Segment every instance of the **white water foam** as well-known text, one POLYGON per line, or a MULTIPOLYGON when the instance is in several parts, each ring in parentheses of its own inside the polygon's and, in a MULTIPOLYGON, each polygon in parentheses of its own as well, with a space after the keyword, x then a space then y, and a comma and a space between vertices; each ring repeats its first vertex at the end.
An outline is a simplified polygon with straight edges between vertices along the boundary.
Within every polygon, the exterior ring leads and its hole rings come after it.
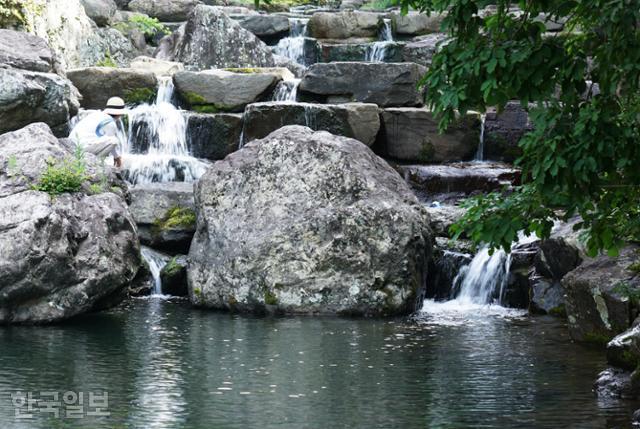
POLYGON ((310 19, 294 18, 289 18, 290 26, 290 36, 280 40, 274 51, 278 55, 286 57, 303 66, 307 66, 305 59, 305 39, 307 32, 307 25, 310 19))
POLYGON ((206 172, 207 164, 190 155, 186 139, 187 125, 184 114, 171 103, 173 96, 173 85, 171 77, 160 81, 157 98, 153 104, 142 104, 131 109, 129 113, 129 139, 122 144, 121 151, 123 155, 123 168, 126 177, 132 184, 178 181, 192 182, 197 180, 206 172), (142 141, 149 145, 142 153, 137 153, 142 141))

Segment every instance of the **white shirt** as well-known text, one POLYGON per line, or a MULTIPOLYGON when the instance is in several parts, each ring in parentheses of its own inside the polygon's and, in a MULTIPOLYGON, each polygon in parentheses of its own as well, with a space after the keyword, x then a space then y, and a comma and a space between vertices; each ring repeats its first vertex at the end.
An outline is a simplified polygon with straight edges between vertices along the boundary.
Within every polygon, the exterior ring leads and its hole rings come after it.
MULTIPOLYGON (((79 145, 84 147, 97 142, 105 138, 115 138, 119 144, 119 131, 116 121, 109 115, 101 111, 97 111, 90 114, 77 123, 71 132, 69 138, 79 145)), ((116 155, 120 156, 119 149, 116 149, 116 155)))

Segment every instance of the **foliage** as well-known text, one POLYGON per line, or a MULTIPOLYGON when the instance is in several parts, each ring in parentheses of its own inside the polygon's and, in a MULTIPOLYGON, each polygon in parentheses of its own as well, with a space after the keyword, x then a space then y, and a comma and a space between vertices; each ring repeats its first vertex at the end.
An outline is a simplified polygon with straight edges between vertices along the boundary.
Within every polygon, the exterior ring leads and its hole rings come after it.
POLYGON ((41 12, 43 5, 35 0, 0 0, 0 28, 25 28, 29 29, 31 25, 30 20, 30 16, 38 15, 41 12))
POLYGON ((114 28, 126 35, 133 30, 139 31, 144 35, 147 42, 152 42, 156 36, 162 36, 170 34, 172 32, 156 18, 152 18, 146 15, 137 14, 132 16, 125 22, 117 23, 114 28))
POLYGON ((494 247, 509 249, 519 230, 543 237, 549 236, 554 220, 581 216, 582 222, 575 227, 587 230, 587 250, 591 256, 603 249, 615 256, 625 240, 640 240, 640 169, 636 167, 640 159, 640 98, 637 94, 640 84, 640 0, 531 1, 439 0, 401 0, 403 12, 412 7, 426 13, 447 13, 441 26, 452 38, 433 57, 432 65, 422 81, 427 91, 427 102, 439 116, 442 129, 454 120, 456 113, 472 109, 484 112, 489 105, 502 109, 507 101, 517 99, 530 113, 535 129, 519 142, 523 153, 516 163, 522 170, 522 185, 509 192, 497 193, 471 200, 467 214, 453 229, 457 236, 464 230, 475 240, 482 240, 494 247), (544 19, 564 23, 564 30, 554 36, 546 33, 544 19), (518 5, 522 12, 513 14, 510 5, 518 5), (491 4, 495 5, 489 14, 480 11, 491 4))
POLYGON ((102 67, 119 68, 116 62, 112 58, 110 50, 107 50, 103 59, 95 64, 97 65, 95 66, 102 67))
POLYGON ((86 168, 83 149, 78 145, 73 158, 64 160, 59 162, 51 161, 46 162, 48 165, 37 184, 33 185, 31 189, 46 192, 53 196, 65 193, 72 193, 80 191, 84 182, 90 178, 86 173, 86 168))
POLYGON ((166 35, 170 34, 170 30, 156 18, 152 18, 144 15, 134 15, 129 18, 129 22, 137 29, 144 34, 147 39, 153 38, 157 35, 166 35))
POLYGON ((374 1, 368 3, 364 5, 361 9, 366 10, 385 10, 393 7, 397 5, 397 0, 372 0, 374 1))

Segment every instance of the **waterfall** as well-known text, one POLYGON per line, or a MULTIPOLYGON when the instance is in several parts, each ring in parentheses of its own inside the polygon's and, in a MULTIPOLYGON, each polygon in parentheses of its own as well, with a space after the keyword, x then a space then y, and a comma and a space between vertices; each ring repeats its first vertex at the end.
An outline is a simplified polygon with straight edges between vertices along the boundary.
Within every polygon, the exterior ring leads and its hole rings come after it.
MULTIPOLYGON (((488 246, 483 246, 468 264, 461 267, 452 283, 452 294, 454 298, 448 301, 438 302, 431 299, 425 300, 421 312, 437 316, 447 321, 450 315, 469 313, 497 314, 517 313, 517 310, 507 309, 502 306, 509 280, 512 259, 511 254, 501 249, 495 250, 491 255, 488 246)), ((537 239, 535 234, 527 237, 520 233, 518 241, 512 244, 512 249, 534 241, 537 239)))
POLYGON ((481 124, 479 140, 478 148, 475 157, 475 161, 484 161, 484 146, 485 126, 486 114, 482 114, 481 117, 481 124))
POLYGON ((171 259, 170 257, 159 252, 153 250, 145 246, 141 246, 141 255, 148 265, 154 281, 154 286, 153 295, 162 295, 162 287, 160 275, 161 271, 171 259))
POLYGON ((375 42, 367 47, 367 50, 365 54, 365 62, 383 62, 387 56, 387 52, 389 47, 394 45, 393 40, 393 36, 390 19, 384 19, 382 28, 379 33, 379 41, 375 42))
POLYGON ((279 83, 274 93, 273 100, 276 101, 296 101, 297 97, 297 92, 299 84, 301 80, 299 79, 294 79, 290 80, 285 80, 279 83))
POLYGON ((143 183, 179 181, 190 182, 196 181, 206 171, 206 164, 190 155, 187 144, 187 125, 184 115, 170 102, 173 98, 173 82, 171 78, 160 79, 157 97, 153 104, 142 104, 131 109, 129 113, 129 138, 121 144, 121 151, 123 155, 123 169, 127 180, 134 184, 143 183))
POLYGON ((290 36, 280 40, 274 51, 278 55, 286 57, 306 67, 305 50, 308 19, 294 18, 289 18, 290 26, 290 36))
POLYGON ((491 254, 490 253, 488 246, 484 246, 475 256, 469 265, 462 267, 458 274, 455 278, 453 283, 454 289, 459 291, 455 299, 464 304, 488 304, 495 303, 500 304, 502 300, 504 292, 504 288, 508 280, 511 261, 511 255, 500 249, 491 254))

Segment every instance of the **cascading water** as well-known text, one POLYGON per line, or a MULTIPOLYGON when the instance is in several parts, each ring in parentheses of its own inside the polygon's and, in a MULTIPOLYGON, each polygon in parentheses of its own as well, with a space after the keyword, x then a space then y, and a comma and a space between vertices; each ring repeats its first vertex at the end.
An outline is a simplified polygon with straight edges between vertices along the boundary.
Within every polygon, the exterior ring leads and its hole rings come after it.
MULTIPOLYGON (((484 246, 477 253, 468 265, 462 266, 453 281, 452 290, 455 298, 449 301, 439 302, 432 300, 425 300, 421 312, 450 321, 448 317, 452 315, 471 313, 480 314, 518 314, 519 310, 508 309, 501 306, 509 279, 512 257, 502 249, 496 250, 491 255, 488 246, 484 246)), ((512 245, 512 249, 536 240, 536 235, 528 236, 521 235, 519 241, 512 245)))
POLYGON ((367 50, 365 56, 365 61, 370 62, 383 62, 387 56, 389 47, 393 45, 393 35, 391 25, 391 21, 388 19, 384 19, 384 23, 380 31, 379 36, 380 40, 370 45, 367 50))
POLYGON ((162 295, 162 287, 160 275, 161 270, 167 265, 171 258, 168 256, 153 250, 145 246, 141 246, 141 255, 148 264, 154 283, 153 295, 162 295))
POLYGON ((279 83, 275 91, 274 92, 273 101, 296 101, 297 97, 297 92, 301 79, 292 79, 288 80, 285 80, 279 83))
POLYGON ((156 101, 152 104, 142 104, 131 109, 129 113, 129 138, 122 144, 121 151, 123 155, 123 169, 127 180, 134 184, 145 183, 178 181, 193 182, 203 175, 206 169, 205 163, 190 155, 187 144, 186 133, 186 121, 184 115, 171 102, 173 95, 173 83, 171 78, 160 79, 156 101))
POLYGON ((491 254, 488 247, 486 245, 478 252, 469 265, 462 267, 460 271, 454 280, 454 289, 459 291, 456 298, 460 303, 467 304, 490 304, 495 303, 499 304, 502 300, 505 286, 509 276, 509 271, 511 263, 511 255, 500 249, 491 254))
POLYGON ((280 40, 274 51, 278 55, 286 57, 306 67, 305 46, 306 42, 307 26, 309 19, 297 18, 289 18, 290 26, 290 36, 280 40))
POLYGON ((481 117, 481 124, 479 140, 478 148, 475 157, 475 161, 484 161, 484 144, 485 130, 485 126, 486 114, 482 114, 481 117))

